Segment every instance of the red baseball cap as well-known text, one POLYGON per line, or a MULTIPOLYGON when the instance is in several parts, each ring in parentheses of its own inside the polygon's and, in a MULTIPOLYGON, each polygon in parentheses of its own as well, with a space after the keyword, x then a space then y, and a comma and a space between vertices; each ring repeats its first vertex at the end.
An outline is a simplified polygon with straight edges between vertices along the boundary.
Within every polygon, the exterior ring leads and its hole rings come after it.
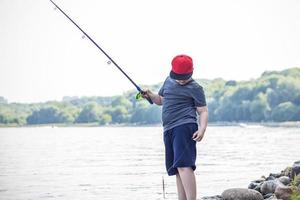
POLYGON ((170 73, 170 77, 173 79, 180 80, 186 80, 190 78, 192 76, 193 72, 193 62, 191 57, 181 54, 183 55, 178 55, 174 57, 171 64, 172 64, 172 69, 170 73))

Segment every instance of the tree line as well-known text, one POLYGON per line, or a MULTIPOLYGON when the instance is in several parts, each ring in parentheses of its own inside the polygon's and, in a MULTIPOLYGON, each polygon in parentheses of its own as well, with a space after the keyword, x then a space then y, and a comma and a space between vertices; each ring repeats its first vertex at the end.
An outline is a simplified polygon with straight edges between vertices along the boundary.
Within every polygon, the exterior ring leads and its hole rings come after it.
MULTIPOLYGON (((247 81, 241 81, 217 79, 211 80, 200 79, 196 81, 203 86, 206 95, 209 111, 209 122, 272 122, 295 121, 300 121, 300 68, 291 68, 283 71, 268 71, 263 73, 259 78, 247 81)), ((59 123, 68 124, 72 124, 93 123, 101 125, 114 124, 156 124, 161 122, 161 107, 154 105, 150 105, 146 100, 138 101, 135 98, 135 91, 128 91, 122 95, 109 97, 65 97, 60 101, 52 101, 41 103, 28 104, 14 103, 8 103, 5 98, 0 97, 0 124, 13 124, 20 125, 43 124, 55 124, 59 123)), ((142 87, 149 88, 154 91, 158 91, 162 84, 160 83, 155 85, 142 87)))

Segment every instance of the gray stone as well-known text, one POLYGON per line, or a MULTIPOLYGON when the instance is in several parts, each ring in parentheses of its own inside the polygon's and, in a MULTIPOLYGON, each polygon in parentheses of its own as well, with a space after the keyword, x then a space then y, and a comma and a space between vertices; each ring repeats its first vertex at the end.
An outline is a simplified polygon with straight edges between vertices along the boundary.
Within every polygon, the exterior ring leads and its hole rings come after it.
POLYGON ((263 195, 271 193, 274 193, 277 186, 278 187, 279 185, 283 185, 283 184, 276 180, 268 180, 270 181, 265 181, 261 186, 261 192, 263 195))
POLYGON ((268 176, 270 177, 267 177, 266 181, 273 180, 277 179, 276 178, 272 176, 268 176))
POLYGON ((277 179, 284 185, 287 185, 291 183, 291 179, 287 176, 282 176, 277 179))
POLYGON ((267 179, 263 176, 261 178, 253 181, 251 182, 259 183, 263 182, 267 179))
POLYGON ((203 197, 199 200, 225 200, 221 197, 223 196, 218 195, 214 196, 203 197))
POLYGON ((292 189, 290 187, 286 186, 280 186, 276 188, 275 193, 276 197, 279 199, 285 200, 289 200, 292 193, 292 189))
POLYGON ((298 175, 300 172, 300 161, 296 161, 296 163, 295 161, 292 167, 293 176, 294 175, 298 175))
POLYGON ((266 198, 263 200, 278 200, 275 195, 270 196, 272 197, 266 198))
POLYGON ((272 193, 270 193, 265 195, 262 197, 265 199, 267 199, 271 197, 275 195, 272 193))
POLYGON ((257 186, 261 184, 256 182, 252 182, 248 185, 248 189, 253 189, 257 187, 257 186))
POLYGON ((293 168, 291 167, 287 167, 286 169, 281 172, 281 176, 289 176, 287 177, 293 178, 293 168))
POLYGON ((257 191, 260 193, 261 193, 261 186, 263 183, 264 182, 261 183, 253 189, 257 191))
POLYGON ((222 196, 224 200, 263 200, 263 196, 258 192, 252 189, 238 188, 231 188, 233 189, 228 189, 223 192, 221 196, 222 196))
POLYGON ((268 176, 274 176, 272 177, 279 178, 281 175, 281 173, 272 173, 268 176))

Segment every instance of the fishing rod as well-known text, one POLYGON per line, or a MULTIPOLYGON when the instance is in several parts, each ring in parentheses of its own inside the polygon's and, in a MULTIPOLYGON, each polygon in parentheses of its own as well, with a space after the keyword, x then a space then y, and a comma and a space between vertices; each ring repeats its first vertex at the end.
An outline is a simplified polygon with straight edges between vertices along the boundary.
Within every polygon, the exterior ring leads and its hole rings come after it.
MULTIPOLYGON (((81 31, 95 46, 109 59, 108 64, 113 63, 131 83, 135 86, 138 91, 138 94, 136 95, 136 99, 141 99, 143 94, 145 94, 145 91, 144 91, 129 77, 115 61, 99 46, 87 33, 83 30, 67 15, 56 3, 51 0, 50 0, 53 5, 54 3, 55 8, 56 8, 63 13, 62 14, 66 17, 81 31)), ((145 97, 151 105, 152 104, 153 104, 152 100, 150 98, 146 97, 145 97)))

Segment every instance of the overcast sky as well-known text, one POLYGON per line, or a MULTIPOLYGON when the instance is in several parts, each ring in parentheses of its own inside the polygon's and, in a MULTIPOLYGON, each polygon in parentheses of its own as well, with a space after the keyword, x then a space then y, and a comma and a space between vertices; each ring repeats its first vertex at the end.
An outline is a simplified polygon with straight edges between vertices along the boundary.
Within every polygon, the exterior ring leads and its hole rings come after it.
MULTIPOLYGON (((300 0, 186 0, 182 1, 174 0, 101 0, 56 0, 57 4, 79 24, 132 78, 138 84, 153 84, 163 81, 171 69, 170 62, 175 55, 184 53, 189 55, 193 58, 195 67, 194 78, 205 78, 212 79, 220 77, 225 79, 246 80, 259 77, 264 70, 280 70, 292 67, 300 67, 300 0)), ((102 96, 119 95, 128 90, 134 89, 133 85, 112 65, 108 65, 106 58, 87 38, 83 39, 80 31, 47 0, 0 0, 0 96, 4 96, 10 102, 36 102, 50 100, 60 100, 64 96, 102 96)))

